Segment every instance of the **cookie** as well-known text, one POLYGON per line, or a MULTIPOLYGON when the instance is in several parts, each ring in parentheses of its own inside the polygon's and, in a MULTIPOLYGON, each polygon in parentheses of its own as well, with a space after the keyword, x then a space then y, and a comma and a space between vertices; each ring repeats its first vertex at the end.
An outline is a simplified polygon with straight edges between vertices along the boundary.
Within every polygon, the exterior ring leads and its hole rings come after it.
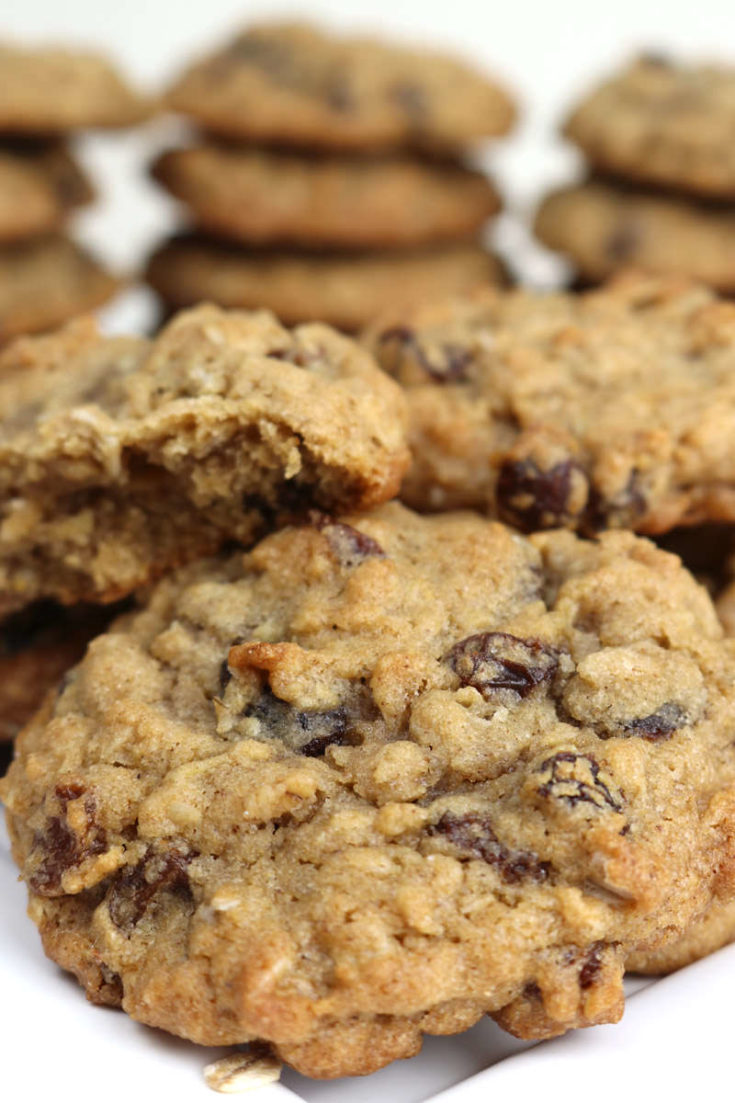
POLYGON ((115 600, 168 568, 214 550, 227 540, 249 542, 282 511, 371 505, 394 496, 407 465, 403 395, 359 346, 322 325, 307 326, 290 333, 270 314, 229 314, 210 305, 178 316, 156 339, 100 337, 91 319, 83 319, 52 336, 15 342, 0 357, 0 616, 45 596, 66 603, 115 600))
POLYGON ((404 147, 446 150, 509 131, 514 119, 514 107, 507 93, 497 83, 452 57, 434 52, 420 52, 368 38, 339 37, 304 23, 268 23, 250 27, 211 56, 193 64, 172 87, 167 98, 169 108, 188 115, 205 130, 226 137, 264 143, 342 150, 379 150, 404 147))
POLYGON ((402 252, 336 254, 246 250, 191 235, 175 238, 154 253, 147 266, 146 279, 170 307, 179 308, 210 300, 228 308, 268 308, 289 324, 319 319, 346 331, 356 331, 390 308, 465 292, 477 287, 502 281, 503 275, 499 262, 478 245, 468 244, 402 252))
POLYGON ((735 66, 686 65, 655 55, 641 57, 593 91, 570 115, 563 132, 579 147, 595 168, 631 179, 711 197, 735 199, 735 153, 731 139, 735 124, 735 66))
POLYGON ((55 327, 78 314, 96 308, 113 296, 120 286, 119 282, 82 248, 64 236, 52 235, 0 248, 0 343, 20 334, 44 331, 55 327))
POLYGON ((483 175, 451 162, 431 161, 401 156, 366 158, 331 157, 317 158, 213 144, 169 151, 158 158, 153 169, 154 176, 175 196, 187 204, 196 225, 213 234, 249 244, 285 243, 307 247, 372 248, 419 245, 444 240, 454 240, 475 237, 485 220, 500 208, 499 195, 483 175))
POLYGON ((0 742, 12 740, 43 702, 46 693, 56 685, 67 671, 82 658, 89 641, 105 629, 113 617, 109 607, 95 606, 82 606, 66 609, 49 601, 34 606, 5 620, 0 626, 0 742))
POLYGON ((129 126, 140 122, 150 114, 151 105, 129 87, 111 63, 96 53, 53 48, 23 47, 6 43, 0 46, 0 134, 43 135, 62 133, 78 128, 109 128, 129 126))
POLYGON ((82 171, 62 146, 40 146, 17 147, 5 143, 0 145, 0 246, 27 237, 41 235, 60 228, 70 209, 92 199, 92 189, 82 171))
POLYGON ((707 283, 724 292, 735 292, 735 208, 665 195, 632 190, 616 183, 593 181, 578 186, 561 189, 545 199, 536 215, 535 232, 544 244, 567 255, 584 281, 599 282, 622 267, 631 266, 662 274, 689 277, 707 283))
POLYGON ((729 899, 724 902, 716 901, 709 906, 705 914, 697 919, 675 942, 666 945, 661 949, 650 951, 640 949, 630 956, 627 966, 633 972, 651 975, 667 974, 692 963, 712 953, 735 940, 735 902, 729 899))
POLYGON ((652 534, 704 521, 735 521, 735 458, 731 446, 735 425, 735 305, 720 300, 704 286, 634 275, 625 275, 599 291, 583 294, 485 291, 458 301, 396 313, 374 326, 365 339, 383 367, 404 385, 409 403, 413 465, 402 492, 406 502, 426 511, 469 506, 487 511, 527 531, 563 526, 591 533, 607 527, 625 527, 652 534))
POLYGON ((518 1035, 536 1037, 621 1017, 623 964, 642 946, 650 953, 677 939, 716 900, 732 899, 735 888, 735 641, 725 641, 709 598, 674 557, 625 531, 586 541, 564 531, 526 537, 471 513, 421 518, 394 502, 372 513, 333 518, 320 514, 268 537, 250 553, 201 562, 161 581, 147 605, 95 640, 58 697, 25 729, 1 795, 7 806, 14 853, 30 892, 30 911, 50 956, 80 979, 92 1001, 122 1006, 132 1017, 210 1046, 263 1039, 302 1074, 323 1077, 362 1074, 419 1050, 422 1034, 458 1033, 487 1012, 518 1035))

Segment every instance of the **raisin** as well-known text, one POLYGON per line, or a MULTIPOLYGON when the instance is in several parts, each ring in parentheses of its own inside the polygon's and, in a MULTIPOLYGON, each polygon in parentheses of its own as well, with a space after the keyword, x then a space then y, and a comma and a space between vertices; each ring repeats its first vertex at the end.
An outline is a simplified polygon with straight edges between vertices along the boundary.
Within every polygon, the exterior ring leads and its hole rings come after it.
POLYGON ((579 985, 581 989, 585 990, 591 987, 596 983, 602 968, 602 956, 604 948, 604 943, 598 942, 592 945, 585 959, 579 974, 579 985))
POLYGON ((495 867, 507 883, 516 883, 526 879, 537 882, 546 881, 551 867, 548 862, 541 862, 536 855, 530 852, 510 849, 499 841, 488 818, 480 813, 455 814, 448 811, 433 825, 428 828, 428 834, 444 836, 464 857, 480 859, 495 867))
POLYGON ((621 222, 610 235, 605 243, 604 249, 608 258, 615 263, 622 263, 631 258, 641 244, 641 224, 631 217, 621 222))
POLYGON ((589 804, 599 809, 609 809, 615 812, 622 812, 622 798, 616 799, 608 787, 599 777, 600 769, 599 765, 591 756, 578 754, 571 752, 560 752, 542 763, 539 772, 544 774, 548 773, 548 779, 539 787, 538 792, 541 796, 557 800, 562 800, 574 807, 580 803, 589 804))
POLYGON ((29 878, 29 886, 41 896, 55 896, 60 894, 63 874, 87 858, 104 852, 107 845, 105 830, 95 824, 96 803, 92 794, 86 793, 83 786, 78 783, 56 785, 55 794, 61 805, 61 815, 50 817, 44 831, 36 834, 32 852, 39 852, 43 855, 39 864, 29 878), (84 810, 87 823, 82 838, 72 830, 65 817, 67 803, 82 797, 84 795, 84 810))
POLYGON ((639 56, 639 60, 646 65, 663 69, 671 69, 675 68, 675 64, 670 56, 664 54, 656 51, 646 51, 639 56))
POLYGON ((225 657, 221 663, 219 671, 219 678, 218 680, 220 693, 224 692, 232 677, 232 675, 230 671, 227 657, 225 657))
POLYGON ((354 567, 366 558, 375 557, 385 558, 385 552, 374 539, 347 524, 335 521, 330 516, 312 510, 309 516, 309 523, 325 534, 332 550, 341 565, 348 568, 354 567))
POLYGON ((523 699, 538 685, 551 679, 557 670, 558 660, 556 652, 550 647, 537 640, 524 640, 504 632, 488 632, 471 636, 457 643, 449 653, 448 661, 462 683, 476 688, 486 699, 490 699, 494 691, 510 689, 523 699))
POLYGON ((403 111, 414 126, 420 126, 424 124, 429 114, 429 105, 425 89, 419 85, 409 81, 399 81, 392 86, 389 93, 392 99, 403 111))
POLYGON ((357 105, 354 94, 350 86, 348 78, 344 75, 338 75, 331 78, 324 89, 324 96, 329 107, 338 112, 347 113, 355 110, 357 105))
POLYGON ((544 471, 531 459, 518 460, 508 460, 501 465, 496 486, 496 495, 499 514, 507 521, 526 532, 558 527, 574 527, 583 517, 584 509, 575 508, 573 501, 576 496, 585 507, 588 493, 576 494, 580 486, 588 483, 587 476, 579 463, 570 459, 562 460, 544 471))
POLYGON ((343 705, 328 711, 300 711, 274 695, 267 687, 258 700, 247 708, 244 715, 256 718, 265 728, 269 736, 282 740, 291 750, 309 757, 322 756, 329 745, 349 745, 355 741, 351 736, 348 710, 343 705))
POLYGON ((662 741, 670 738, 673 733, 687 722, 686 712, 676 703, 668 702, 653 714, 630 721, 626 726, 626 730, 651 742, 662 741))
POLYGON ((472 361, 472 356, 469 350, 459 345, 448 342, 437 346, 439 352, 430 353, 418 339, 414 331, 404 326, 396 326, 383 331, 380 337, 381 343, 396 342, 411 350, 417 361, 425 372, 437 382, 448 383, 466 382, 469 378, 468 369, 472 361))
POLYGON ((177 892, 187 899, 192 900, 187 867, 196 854, 173 849, 163 854, 156 854, 150 851, 141 862, 118 873, 108 895, 107 902, 110 917, 119 929, 133 928, 141 920, 154 896, 161 891, 177 892))
POLYGON ((624 488, 612 498, 604 499, 596 488, 592 487, 584 525, 586 531, 593 533, 606 528, 635 528, 637 522, 647 509, 647 502, 640 484, 640 472, 634 468, 631 472, 624 488))

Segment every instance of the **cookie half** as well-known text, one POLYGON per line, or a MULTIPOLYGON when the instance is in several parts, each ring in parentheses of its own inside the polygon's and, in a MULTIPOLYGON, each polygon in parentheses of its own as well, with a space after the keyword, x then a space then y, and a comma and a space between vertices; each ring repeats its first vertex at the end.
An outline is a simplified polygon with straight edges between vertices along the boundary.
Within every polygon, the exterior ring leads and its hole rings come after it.
POLYGON ((67 49, 22 47, 6 43, 0 45, 0 133, 26 135, 63 133, 77 128, 124 127, 138 123, 150 114, 151 104, 133 91, 107 59, 95 53, 67 49))
POLYGON ((227 137, 257 142, 329 149, 370 150, 401 147, 455 149, 471 141, 506 133, 514 121, 514 107, 506 91, 486 76, 450 56, 434 52, 420 52, 368 38, 338 37, 304 23, 267 23, 248 28, 213 55, 193 64, 172 87, 166 100, 172 109, 188 115, 205 130, 227 137))
POLYGON ((63 146, 1 143, 0 148, 0 246, 26 238, 45 234, 59 228, 71 209, 89 201, 93 196, 92 188, 83 172, 63 146))
POLYGON ((662 56, 642 56, 594 90, 572 113, 563 132, 578 145, 594 168, 624 177, 710 197, 735 199, 735 150, 731 139, 735 125, 735 66, 679 64, 662 56))
POLYGON ((724 292, 735 292, 735 208, 665 195, 633 190, 614 183, 592 181, 579 186, 561 189, 545 199, 536 215, 535 232, 544 244, 568 255, 583 280, 599 282, 622 267, 633 265, 648 271, 700 280, 724 292))
POLYGON ((420 518, 394 503, 367 515, 323 516, 269 537, 248 554, 198 563, 161 582, 147 605, 96 639, 60 694, 21 734, 15 763, 0 790, 8 810, 14 853, 30 891, 30 911, 50 956, 77 976, 93 1001, 120 1006, 141 1021, 211 1046, 265 1039, 298 1071, 320 1077, 362 1074, 417 1051, 424 1033, 457 1033, 488 1012, 517 1034, 535 1037, 621 1017, 623 964, 642 946, 650 953, 681 936, 716 900, 733 899, 735 863, 735 643, 724 640, 709 598, 674 558, 629 533, 606 533, 591 543, 563 531, 527 537, 471 513, 420 518))
POLYGON ((656 534, 680 525, 735 520, 735 458, 731 446, 735 425, 735 305, 718 299, 709 289, 684 282, 629 275, 596 292, 540 295, 523 291, 485 292, 453 302, 396 313, 373 328, 366 340, 384 368, 403 384, 409 402, 413 464, 402 492, 406 501, 420 509, 440 510, 460 506, 482 509, 527 531, 561 526, 592 532, 612 526, 656 534))
POLYGON ((418 245, 443 240, 474 238, 487 218, 500 208, 499 196, 485 176, 456 164, 405 157, 364 158, 299 156, 210 143, 198 147, 168 151, 157 160, 152 171, 160 183, 187 205, 195 223, 207 232, 248 244, 284 243, 308 247, 371 248, 418 245))
POLYGON ((0 247, 0 343, 20 334, 38 332, 54 328, 74 316, 96 308, 113 296, 120 286, 119 281, 112 276, 85 250, 63 235, 50 235, 0 247))
POLYGON ((270 314, 229 314, 211 306, 178 316, 156 339, 100 337, 91 319, 83 319, 52 336, 15 342, 0 357, 0 613, 46 596, 68 603, 115 600, 170 567, 216 549, 226 540, 250 541, 282 511, 371 505, 393 496, 407 467, 403 394, 360 347, 321 324, 288 332, 270 314))
POLYGON ((343 254, 285 252, 237 248, 194 236, 177 237, 157 250, 147 263, 146 279, 170 307, 178 308, 209 300, 226 307, 247 309, 266 307, 290 324, 318 319, 345 330, 356 331, 390 308, 430 300, 502 281, 504 277, 499 262, 478 245, 467 244, 401 252, 343 254))

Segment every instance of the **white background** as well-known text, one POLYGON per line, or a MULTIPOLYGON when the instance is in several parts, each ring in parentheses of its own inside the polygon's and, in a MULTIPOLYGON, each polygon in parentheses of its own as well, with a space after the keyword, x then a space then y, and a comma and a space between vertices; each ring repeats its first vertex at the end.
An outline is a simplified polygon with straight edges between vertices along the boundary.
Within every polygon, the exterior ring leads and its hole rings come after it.
MULTIPOLYGON (((522 104, 523 120, 516 133, 487 155, 512 207, 521 215, 547 187, 579 171, 576 157, 554 137, 554 127, 575 95, 634 50, 649 49, 681 56, 718 58, 735 62, 735 3, 731 0, 608 0, 505 0, 501 3, 460 0, 374 0, 370 3, 312 2, 306 5, 243 4, 227 0, 146 0, 0 0, 0 35, 28 41, 57 40, 103 48, 115 55, 127 73, 153 92, 175 73, 188 55, 200 53, 247 19, 275 13, 319 18, 345 28, 376 31, 458 50, 504 79, 522 104)), ((201 1070, 209 1055, 86 1004, 76 987, 42 958, 35 932, 22 914, 24 891, 16 885, 4 838, 0 832, 0 1043, 3 1055, 0 1100, 125 1103, 135 1099, 215 1100, 203 1085, 201 1070)), ((497 1098, 558 1100, 586 1096, 596 1102, 661 1098, 674 1103, 714 1089, 726 1078, 721 1096, 730 1100, 735 1092, 729 1067, 730 975, 735 969, 735 947, 633 996, 622 1025, 599 1028, 535 1048, 498 1064, 451 1095, 452 1103, 497 1098)), ((146 180, 144 166, 152 151, 170 139, 169 124, 158 123, 143 133, 85 138, 80 149, 95 174, 105 199, 79 220, 79 232, 114 264, 133 270, 147 249, 174 224, 174 206, 146 180)), ((305 1099, 319 1103, 354 1103, 376 1099, 414 1103, 463 1079, 518 1048, 487 1022, 460 1039, 432 1041, 420 1059, 393 1067, 370 1081, 316 1085, 289 1074, 285 1085, 264 1089, 258 1103, 305 1099)), ((528 246, 518 222, 506 219, 501 236, 523 274, 541 283, 553 278, 559 270, 528 246)), ((149 324, 153 317, 151 300, 133 293, 106 316, 113 328, 149 324)))

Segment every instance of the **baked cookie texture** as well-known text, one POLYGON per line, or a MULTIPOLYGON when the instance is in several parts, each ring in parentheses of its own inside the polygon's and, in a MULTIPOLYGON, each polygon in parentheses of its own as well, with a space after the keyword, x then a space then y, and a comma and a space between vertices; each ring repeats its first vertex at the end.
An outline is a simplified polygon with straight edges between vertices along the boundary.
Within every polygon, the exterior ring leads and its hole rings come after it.
POLYGON ((724 639, 710 600, 675 558, 628 532, 606 533, 589 543, 564 530, 527 537, 471 513, 420 518, 394 502, 366 515, 324 516, 271 535, 250 552, 193 564, 158 583, 146 607, 115 622, 20 736, 16 759, 2 785, 14 847, 47 954, 76 975, 93 1001, 121 1006, 138 1020, 213 1046, 263 1039, 299 1071, 318 1078, 365 1073, 419 1049, 423 1033, 457 1033, 487 1012, 522 1037, 546 1037, 573 1027, 618 1020, 623 1008, 622 971, 639 947, 662 951, 711 907, 731 901, 735 884, 735 644, 724 639))
POLYGON ((564 133, 577 145, 596 169, 636 180, 704 196, 735 199, 735 152, 731 138, 735 124, 735 69, 731 66, 683 65, 659 56, 642 56, 598 87, 574 110, 565 125, 564 133))
POLYGON ((335 156, 312 157, 209 142, 198 146, 167 151, 154 162, 153 176, 186 205, 196 225, 212 234, 247 244, 285 243, 304 247, 361 248, 389 248, 468 238, 476 236, 486 219, 501 207, 498 194, 485 176, 450 161, 430 161, 398 154, 374 158, 335 156))
POLYGON ((110 274, 84 249, 60 233, 20 241, 0 248, 0 344, 18 335, 53 329, 77 315, 101 306, 119 290, 120 281, 110 274))
POLYGON ((109 61, 99 55, 89 52, 56 48, 23 47, 5 42, 0 45, 0 86, 2 93, 0 104, 0 134, 44 135, 62 133, 76 128, 125 127, 141 122, 151 113, 151 104, 132 90, 109 61))
POLYGON ((327 149, 376 150, 404 147, 450 150, 479 139, 506 133, 514 122, 514 107, 506 92, 497 84, 458 60, 436 52, 420 52, 367 38, 338 37, 303 23, 266 23, 248 28, 212 56, 193 64, 167 93, 168 106, 191 117, 202 129, 226 137, 249 141, 327 149))
POLYGON ((65 673, 83 657, 88 642, 105 629, 113 618, 111 607, 86 605, 66 609, 51 602, 42 602, 8 618, 0 625, 0 742, 12 740, 41 705, 47 692, 57 685, 65 673))
POLYGON ((447 245, 435 248, 388 252, 334 253, 306 253, 236 248, 192 235, 183 235, 170 240, 154 252, 147 265, 146 279, 169 307, 176 309, 211 300, 230 308, 267 307, 290 325, 319 318, 340 329, 356 332, 385 311, 472 290, 504 280, 501 263, 476 244, 447 245))
POLYGON ((288 332, 269 313, 230 314, 210 305, 176 317, 155 340, 101 337, 91 319, 80 320, 51 337, 19 340, 0 356, 0 614, 45 596, 67 603, 114 600, 176 564, 216 550, 225 540, 250 541, 284 509, 367 507, 393 496, 407 465, 403 396, 360 347, 320 324, 288 332))
POLYGON ((735 306, 700 286, 628 273, 596 292, 542 295, 521 291, 480 293, 440 305, 393 313, 366 333, 365 340, 383 366, 406 388, 413 464, 401 491, 406 503, 425 511, 469 506, 499 516, 526 531, 562 527, 588 532, 619 526, 655 535, 679 525, 735 520, 735 464, 731 444, 735 430, 735 306))
POLYGON ((0 246, 27 237, 44 234, 59 229, 71 209, 93 199, 92 187, 83 172, 65 148, 60 144, 15 143, 1 143, 0 148, 0 246))
POLYGON ((724 292, 735 292, 735 265, 732 259, 735 248, 735 208, 698 202, 684 197, 632 190, 618 183, 591 181, 578 186, 561 189, 545 198, 536 216, 534 231, 544 245, 568 255, 582 280, 600 282, 626 265, 668 275, 688 277, 708 284, 724 292))

